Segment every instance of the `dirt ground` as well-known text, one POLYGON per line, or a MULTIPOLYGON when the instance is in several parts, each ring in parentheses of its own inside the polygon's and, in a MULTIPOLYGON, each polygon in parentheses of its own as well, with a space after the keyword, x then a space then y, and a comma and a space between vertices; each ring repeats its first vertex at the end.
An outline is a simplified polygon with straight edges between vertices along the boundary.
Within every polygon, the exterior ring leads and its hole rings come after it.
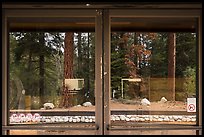
MULTIPOLYGON (((113 100, 111 100, 110 103, 110 109, 113 110, 148 110, 167 111, 185 111, 187 110, 185 102, 175 101, 168 101, 164 103, 158 102, 150 102, 152 103, 148 106, 139 104, 140 103, 128 102, 123 103, 113 100)), ((65 135, 63 134, 70 135, 76 134, 80 135, 87 134, 93 135, 96 134, 96 131, 88 131, 90 130, 84 131, 75 131, 77 130, 72 131, 56 132, 52 132, 41 130, 17 130, 14 130, 10 131, 11 136, 12 135, 40 135, 44 134, 44 135, 48 134, 51 135, 55 134, 60 134, 65 135)), ((181 134, 186 134, 195 135, 195 131, 189 130, 177 130, 169 131, 165 130, 157 131, 143 131, 135 130, 137 131, 132 130, 130 131, 112 131, 108 134, 125 134, 129 135, 133 134, 138 135, 148 134, 150 135, 157 134, 162 135, 167 134, 165 135, 172 134, 178 135, 181 134)), ((83 106, 75 106, 68 109, 70 110, 75 111, 81 110, 80 111, 87 110, 91 111, 95 111, 95 106, 91 106, 87 107, 83 106)), ((55 110, 58 110, 56 107, 55 110)))
MULTIPOLYGON (((164 103, 159 102, 151 102, 151 104, 149 105, 142 105, 138 103, 134 103, 134 101, 130 102, 126 101, 128 102, 123 103, 118 101, 112 100, 110 102, 110 109, 113 110, 147 110, 164 111, 187 111, 186 103, 185 102, 177 101, 168 101, 164 103)), ((75 106, 69 109, 70 110, 88 110, 93 111, 95 110, 95 106, 83 107, 85 106, 75 106)))

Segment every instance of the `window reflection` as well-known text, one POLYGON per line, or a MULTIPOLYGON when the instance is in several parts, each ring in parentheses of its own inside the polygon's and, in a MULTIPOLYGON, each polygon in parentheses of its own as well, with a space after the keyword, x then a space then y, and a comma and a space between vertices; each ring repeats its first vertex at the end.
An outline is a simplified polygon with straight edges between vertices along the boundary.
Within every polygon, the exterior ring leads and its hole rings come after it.
POLYGON ((111 85, 112 89, 111 106, 112 113, 111 118, 112 123, 123 122, 127 123, 130 122, 172 122, 180 124, 184 122, 192 124, 196 124, 196 113, 189 113, 187 105, 189 97, 196 99, 196 33, 187 33, 180 32, 172 33, 164 32, 160 33, 134 32, 111 32, 111 85))

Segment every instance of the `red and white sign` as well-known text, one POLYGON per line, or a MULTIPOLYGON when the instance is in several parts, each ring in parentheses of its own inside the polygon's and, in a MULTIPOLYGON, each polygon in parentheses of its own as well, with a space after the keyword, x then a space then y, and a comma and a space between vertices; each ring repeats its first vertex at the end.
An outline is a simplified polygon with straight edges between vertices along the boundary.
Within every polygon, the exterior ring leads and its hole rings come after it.
POLYGON ((187 112, 196 112, 196 98, 187 98, 187 112))

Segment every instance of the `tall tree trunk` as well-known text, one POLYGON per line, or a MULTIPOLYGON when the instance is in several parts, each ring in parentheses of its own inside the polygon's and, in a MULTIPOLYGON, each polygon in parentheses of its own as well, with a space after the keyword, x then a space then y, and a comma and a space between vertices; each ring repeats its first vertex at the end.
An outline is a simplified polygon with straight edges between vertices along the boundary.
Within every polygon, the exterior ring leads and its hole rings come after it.
POLYGON ((176 63, 175 57, 176 59, 176 37, 175 33, 169 33, 168 36, 168 87, 169 91, 171 94, 171 98, 174 102, 175 100, 175 63, 176 65, 175 61, 176 63))
POLYGON ((45 103, 45 99, 44 96, 45 98, 44 87, 44 76, 45 72, 43 71, 45 71, 44 66, 44 55, 40 55, 39 60, 39 76, 40 74, 39 87, 40 96, 41 102, 40 100, 41 104, 44 104, 45 103))
POLYGON ((74 37, 74 33, 72 32, 66 32, 65 35, 65 41, 64 58, 64 75, 63 86, 63 90, 61 104, 60 106, 63 107, 67 108, 73 106, 72 101, 73 103, 72 99, 73 95, 69 94, 69 91, 67 87, 65 87, 65 79, 69 79, 73 78, 73 48, 74 40, 73 42, 74 37))
POLYGON ((89 78, 90 71, 89 73, 90 69, 90 62, 89 58, 90 54, 89 55, 90 49, 89 50, 90 40, 90 35, 88 32, 88 36, 87 40, 88 38, 87 49, 87 74, 86 79, 87 77, 87 88, 86 93, 87 91, 87 95, 88 99, 90 95, 90 76, 89 78))
POLYGON ((43 50, 45 45, 44 46, 45 42, 44 37, 44 33, 40 33, 40 37, 39 42, 41 47, 40 48, 39 63, 39 77, 40 75, 39 84, 39 89, 40 99, 40 103, 42 106, 45 102, 45 95, 44 91, 45 92, 44 82, 45 68, 45 64, 44 66, 45 59, 43 50))
MULTIPOLYGON (((30 73, 31 69, 32 61, 32 51, 30 48, 29 53, 28 62, 28 66, 26 70, 26 71, 30 73)), ((32 93, 30 91, 30 87, 32 86, 29 81, 30 81, 30 77, 29 76, 26 78, 29 83, 29 85, 25 87, 25 95, 31 95, 32 93)))
MULTIPOLYGON (((32 88, 32 84, 30 82, 30 76, 28 76, 27 79, 28 83, 29 82, 28 86, 25 87, 25 96, 26 94, 25 98, 26 102, 25 103, 25 109, 29 109, 28 110, 34 107, 32 105, 32 98, 34 94, 35 93, 31 92, 33 87, 32 88)), ((30 48, 29 53, 28 62, 28 66, 26 70, 30 75, 31 70, 32 60, 32 51, 30 48)))
POLYGON ((78 35, 78 77, 81 77, 82 75, 82 70, 81 72, 82 66, 82 48, 81 43, 82 45, 81 38, 81 32, 79 32, 78 35))

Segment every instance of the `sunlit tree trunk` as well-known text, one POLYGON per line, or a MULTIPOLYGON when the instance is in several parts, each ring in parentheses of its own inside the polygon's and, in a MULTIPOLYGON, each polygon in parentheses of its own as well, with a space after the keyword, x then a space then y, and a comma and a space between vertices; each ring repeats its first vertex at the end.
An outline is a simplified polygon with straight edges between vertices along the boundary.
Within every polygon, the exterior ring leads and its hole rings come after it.
POLYGON ((73 78, 73 54, 74 34, 73 32, 66 32, 65 35, 65 40, 64 57, 64 72, 63 89, 62 98, 60 106, 63 107, 67 108, 73 106, 72 101, 72 97, 73 97, 70 93, 69 95, 69 91, 67 87, 65 87, 65 79, 69 79, 73 78))
POLYGON ((175 100, 175 70, 176 58, 175 60, 176 56, 176 37, 175 33, 169 33, 168 36, 168 85, 169 91, 171 95, 171 98, 174 102, 175 100))
POLYGON ((82 64, 82 55, 83 57, 82 52, 82 45, 81 36, 81 32, 79 32, 78 35, 78 77, 81 77, 82 75, 82 71, 81 70, 83 65, 82 64))

